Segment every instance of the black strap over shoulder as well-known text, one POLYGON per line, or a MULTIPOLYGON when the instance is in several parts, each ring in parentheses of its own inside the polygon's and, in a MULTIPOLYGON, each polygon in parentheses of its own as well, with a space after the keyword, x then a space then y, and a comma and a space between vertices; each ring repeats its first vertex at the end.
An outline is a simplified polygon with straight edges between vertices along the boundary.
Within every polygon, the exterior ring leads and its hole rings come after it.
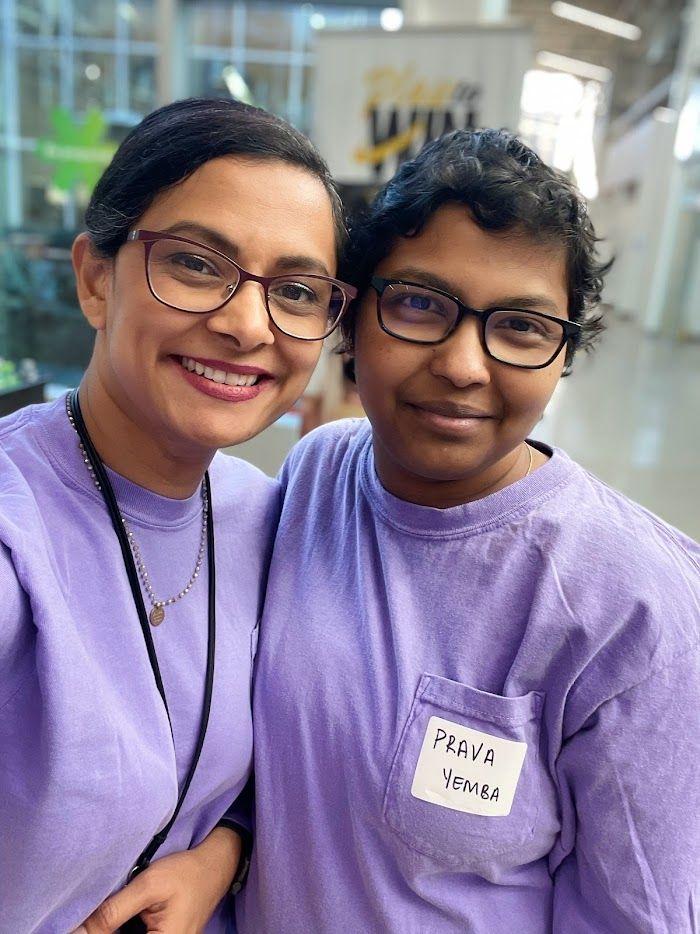
MULTIPOLYGON (((69 395, 68 403, 74 423, 91 467, 98 482, 116 535, 120 545, 124 564, 157 689, 163 701, 172 732, 172 724, 155 648, 133 556, 116 499, 109 478, 100 458, 92 443, 83 418, 77 389, 69 395)), ((213 687, 215 660, 216 615, 215 599, 216 591, 213 510, 209 474, 205 473, 204 480, 208 501, 207 533, 208 581, 208 638, 204 697, 197 741, 187 775, 181 788, 173 813, 164 828, 156 834, 140 855, 127 877, 127 883, 148 866, 159 848, 165 841, 176 820, 192 781, 203 747, 209 719, 213 687)), ((136 918, 136 926, 122 926, 123 931, 146 930, 136 918)))

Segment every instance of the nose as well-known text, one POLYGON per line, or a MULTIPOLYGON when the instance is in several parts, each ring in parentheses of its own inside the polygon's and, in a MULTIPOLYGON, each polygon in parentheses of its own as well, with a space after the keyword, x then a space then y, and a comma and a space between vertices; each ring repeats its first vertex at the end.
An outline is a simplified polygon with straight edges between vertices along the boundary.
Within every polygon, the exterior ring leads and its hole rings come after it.
POLYGON ((489 364, 491 359, 486 355, 482 342, 481 323, 475 318, 470 316, 462 320, 456 329, 444 343, 435 346, 430 368, 433 375, 446 379, 458 388, 465 388, 471 385, 487 385, 491 380, 489 364))
POLYGON ((232 339, 239 351, 248 352, 260 346, 273 344, 275 340, 266 306, 263 288, 259 283, 249 281, 241 284, 237 287, 231 299, 221 308, 209 316, 207 326, 211 331, 232 339))

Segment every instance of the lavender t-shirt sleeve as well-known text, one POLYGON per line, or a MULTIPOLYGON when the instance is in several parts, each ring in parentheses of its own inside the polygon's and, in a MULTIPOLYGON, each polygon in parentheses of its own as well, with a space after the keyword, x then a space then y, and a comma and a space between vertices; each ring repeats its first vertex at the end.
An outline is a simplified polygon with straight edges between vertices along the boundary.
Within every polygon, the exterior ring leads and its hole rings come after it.
POLYGON ((563 746, 558 760, 565 824, 575 827, 575 846, 557 867, 554 876, 554 934, 575 931, 582 934, 613 930, 618 934, 651 934, 662 931, 691 934, 700 905, 700 784, 697 777, 700 748, 697 730, 697 712, 700 708, 700 659, 696 647, 633 687, 605 702, 563 746))
POLYGON ((21 683, 25 674, 30 670, 28 652, 31 646, 30 607, 28 597, 20 585, 10 551, 4 544, 0 542, 0 708, 10 699, 21 683))

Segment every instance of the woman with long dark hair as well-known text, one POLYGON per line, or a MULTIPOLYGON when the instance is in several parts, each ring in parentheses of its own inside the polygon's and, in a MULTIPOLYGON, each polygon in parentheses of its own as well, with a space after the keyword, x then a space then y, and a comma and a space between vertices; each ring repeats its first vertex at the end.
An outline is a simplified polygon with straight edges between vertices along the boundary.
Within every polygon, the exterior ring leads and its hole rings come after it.
POLYGON ((256 435, 293 404, 305 386, 326 337, 355 291, 334 278, 343 227, 340 204, 325 165, 308 141, 281 119, 236 102, 192 100, 173 104, 150 115, 126 137, 95 190, 73 252, 80 306, 96 335, 93 356, 78 390, 53 403, 24 409, 0 423, 0 930, 64 934, 84 921, 109 895, 134 878, 100 920, 112 929, 141 911, 144 924, 173 932, 202 930, 224 931, 226 923, 222 899, 238 868, 247 827, 233 806, 249 776, 252 752, 250 681, 270 548, 278 513, 278 485, 244 462, 215 452, 256 435), (164 866, 198 883, 149 897, 164 866))

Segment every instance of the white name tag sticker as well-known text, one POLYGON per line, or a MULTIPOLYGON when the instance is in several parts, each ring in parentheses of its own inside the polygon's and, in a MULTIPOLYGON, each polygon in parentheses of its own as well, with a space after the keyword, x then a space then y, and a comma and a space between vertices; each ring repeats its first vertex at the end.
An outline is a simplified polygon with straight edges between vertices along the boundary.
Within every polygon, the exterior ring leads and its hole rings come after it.
POLYGON ((464 812, 485 816, 506 816, 510 813, 527 748, 527 743, 501 738, 434 716, 429 721, 415 772, 411 790, 414 797, 436 805, 464 812))

